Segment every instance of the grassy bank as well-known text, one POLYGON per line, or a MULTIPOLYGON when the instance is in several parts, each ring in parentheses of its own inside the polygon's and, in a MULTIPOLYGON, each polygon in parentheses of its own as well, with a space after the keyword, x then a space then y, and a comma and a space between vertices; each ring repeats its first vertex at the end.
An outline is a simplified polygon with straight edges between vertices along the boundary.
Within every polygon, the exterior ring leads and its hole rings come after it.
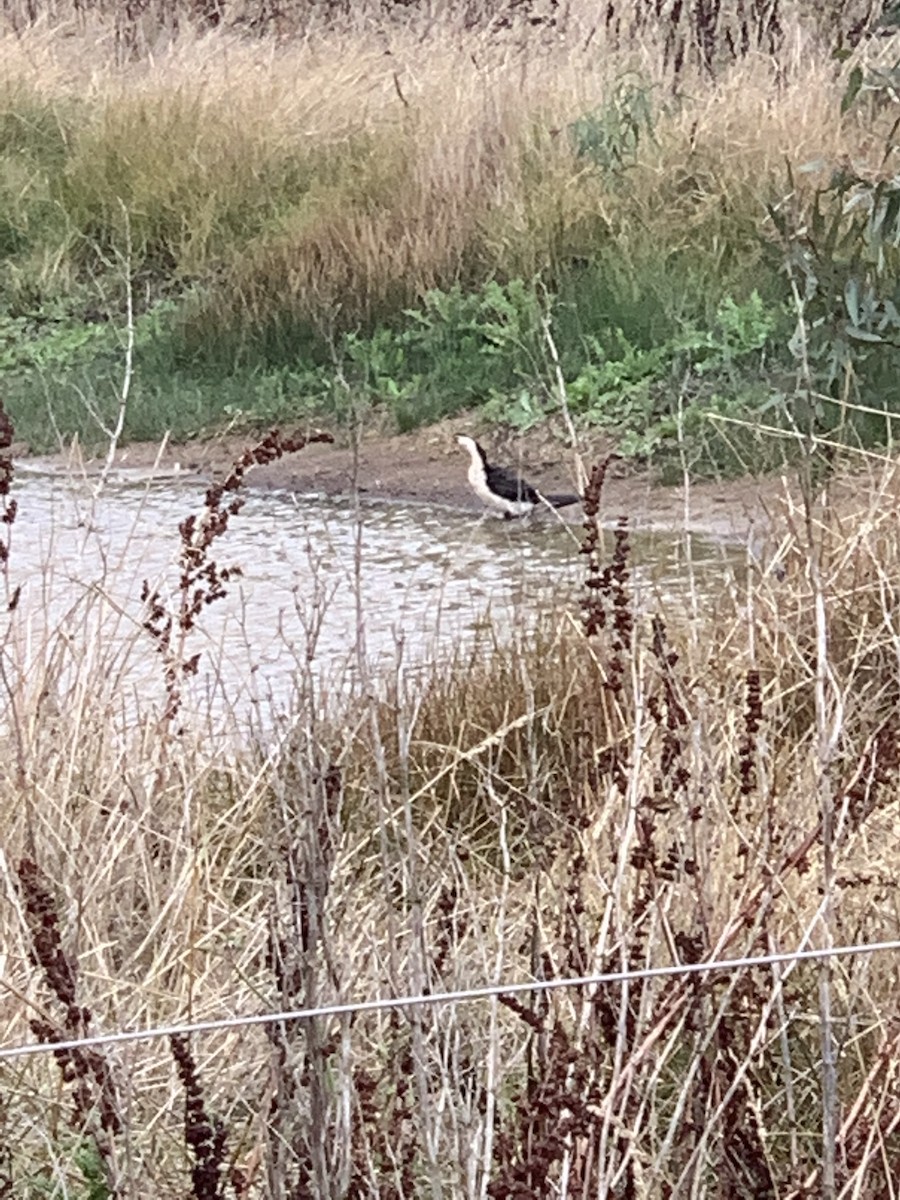
MULTIPOLYGON (((405 429, 470 405, 524 428, 558 409, 560 373, 576 417, 617 430, 625 453, 651 453, 672 437, 679 412, 701 461, 739 466, 716 433, 716 416, 766 412, 777 424, 806 426, 811 403, 819 427, 840 427, 851 405, 893 409, 895 224, 889 166, 894 134, 893 94, 874 68, 892 62, 893 40, 867 38, 854 6, 770 5, 755 23, 727 7, 711 25, 702 8, 662 22, 616 12, 598 25, 592 4, 549 12, 468 8, 427 21, 417 10, 358 10, 352 19, 288 6, 274 25, 233 5, 214 17, 159 3, 128 22, 120 6, 56 6, 33 24, 24 5, 7 7, 0 93, 0 371, 21 436, 41 450, 76 432, 90 444, 115 417, 131 339, 134 371, 125 421, 125 437, 187 436, 233 420, 254 423, 376 412, 405 429), (796 330, 805 318, 815 335, 801 352, 796 330), (842 213, 851 189, 857 207, 842 213)), ((884 422, 872 420, 863 437, 885 438, 884 422)))
MULTIPOLYGON (((74 590, 64 623, 35 640, 35 584, 18 597, 14 541, 1 665, 6 707, 0 799, 3 841, 1 1045, 360 1000, 895 938, 899 927, 894 884, 898 766, 895 471, 833 482, 828 496, 773 513, 777 568, 723 574, 712 594, 691 583, 637 609, 627 526, 604 544, 596 522, 604 468, 594 470, 585 505, 583 601, 513 635, 488 628, 480 645, 413 677, 405 660, 373 688, 364 669, 340 712, 303 659, 303 629, 315 631, 315 613, 285 631, 285 661, 297 663, 294 716, 269 738, 240 747, 183 707, 207 601, 230 582, 216 565, 246 467, 291 448, 271 439, 242 458, 233 480, 207 496, 207 520, 180 526, 181 591, 145 595, 147 624, 115 639, 96 635, 112 605, 102 580, 74 590), (129 716, 121 688, 135 657, 156 666, 156 686, 142 685, 129 716)), ((897 954, 841 958, 826 975, 814 964, 789 964, 315 1019, 1 1061, 6 1185, 11 1195, 240 1197, 695 1195, 825 1195, 824 1109, 839 1196, 888 1196, 900 1147, 895 1079, 897 954), (821 1067, 826 1049, 835 1055, 834 1078, 821 1067)), ((223 661, 216 695, 232 687, 223 661)))

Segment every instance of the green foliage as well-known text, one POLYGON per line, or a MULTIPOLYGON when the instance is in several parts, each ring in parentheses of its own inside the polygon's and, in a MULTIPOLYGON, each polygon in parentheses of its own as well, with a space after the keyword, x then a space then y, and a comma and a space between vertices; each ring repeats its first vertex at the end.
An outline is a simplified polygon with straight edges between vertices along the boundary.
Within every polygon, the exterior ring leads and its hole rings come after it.
MULTIPOLYGON (((615 431, 624 453, 647 455, 665 445, 677 432, 675 396, 687 397, 688 429, 698 429, 703 406, 720 405, 728 387, 739 400, 747 395, 741 376, 757 369, 761 352, 769 345, 778 315, 754 292, 742 305, 726 296, 709 329, 683 322, 666 339, 645 341, 598 319, 595 332, 584 332, 593 312, 591 300, 575 321, 566 304, 544 293, 539 281, 512 280, 505 285, 493 280, 476 292, 432 290, 394 326, 384 326, 367 335, 357 330, 337 338, 329 356, 298 353, 292 364, 252 362, 224 371, 186 357, 181 339, 184 304, 162 300, 135 318, 134 374, 124 433, 130 439, 157 439, 166 431, 177 441, 224 425, 251 428, 310 419, 344 422, 362 406, 389 414, 398 429, 409 429, 479 404, 487 417, 524 431, 556 411, 558 399, 543 323, 549 319, 556 335, 571 408, 577 418, 615 431)), ((108 422, 115 418, 122 379, 125 333, 119 318, 76 324, 58 307, 35 316, 0 319, 0 373, 19 435, 37 450, 54 449, 56 438, 77 434, 90 446, 103 440, 92 410, 108 422)))
POLYGON ((541 304, 536 286, 515 279, 504 285, 492 280, 476 292, 464 293, 460 287, 427 292, 420 307, 404 310, 405 323, 397 329, 380 329, 366 339, 352 334, 344 340, 344 348, 354 367, 353 381, 379 403, 387 403, 403 430, 447 416, 463 408, 509 392, 522 377, 536 375, 541 352, 541 304))
POLYGON ((74 359, 85 351, 90 351, 107 338, 107 331, 100 325, 51 327, 48 332, 29 338, 32 324, 27 318, 9 317, 0 320, 0 371, 18 371, 29 368, 41 369, 74 359))
MULTIPOLYGON (((580 418, 612 427, 635 453, 649 452, 668 439, 673 381, 690 369, 692 405, 726 394, 727 375, 749 366, 753 312, 739 299, 728 328, 728 296, 745 298, 757 282, 753 225, 742 203, 709 206, 709 224, 686 225, 713 175, 699 162, 649 198, 638 178, 663 110, 641 77, 625 76, 557 138, 536 118, 510 148, 521 172, 521 189, 506 206, 466 196, 466 223, 433 258, 428 222, 411 223, 401 199, 423 185, 408 165, 409 131, 350 124, 333 137, 314 141, 287 130, 276 139, 203 94, 135 89, 117 100, 48 103, 19 89, 0 98, 0 374, 21 437, 42 450, 77 432, 89 445, 103 439, 93 412, 112 421, 117 410, 125 343, 125 271, 129 270, 136 312, 134 376, 124 432, 125 438, 186 437, 223 424, 250 426, 314 417, 342 421, 365 405, 405 430, 473 406, 522 430, 554 413, 559 400, 542 322, 550 318, 564 375, 580 418)), ((759 283, 767 307, 772 287, 759 283)))
MULTIPOLYGON (((871 443, 892 440, 892 417, 900 412, 900 258, 900 175, 873 180, 841 165, 824 186, 815 189, 801 209, 789 204, 769 206, 769 217, 778 236, 778 251, 792 290, 795 325, 788 347, 798 366, 800 385, 783 399, 784 420, 803 432, 871 443)), ((876 114, 892 116, 884 148, 885 163, 896 155, 900 110, 897 100, 900 67, 865 74, 856 66, 850 73, 841 106, 843 114, 865 104, 873 121, 876 114)), ((788 170, 788 187, 793 195, 798 191, 793 172, 788 170)), ((812 163, 800 170, 821 170, 823 163, 812 163)))
POLYGON ((598 169, 607 180, 613 179, 624 169, 636 163, 639 146, 644 138, 653 138, 654 116, 650 86, 639 80, 624 79, 619 81, 604 104, 581 116, 568 126, 569 139, 576 157, 598 169))
POLYGON ((67 1146, 63 1148, 64 1155, 71 1160, 74 1177, 63 1182, 49 1172, 30 1179, 25 1190, 15 1194, 48 1200, 111 1200, 112 1194, 110 1190, 103 1158, 93 1139, 85 1137, 72 1147, 67 1146))
POLYGON ((78 1148, 76 1155, 76 1162, 82 1177, 84 1188, 79 1200, 108 1200, 110 1193, 103 1159, 94 1141, 83 1141, 78 1148))
POLYGON ((767 307, 755 291, 743 305, 726 296, 709 331, 689 326, 650 350, 633 345, 619 328, 603 344, 596 336, 587 340, 587 361, 567 387, 571 408, 590 422, 621 432, 620 453, 646 456, 680 434, 696 432, 700 415, 707 410, 721 411, 724 403, 721 389, 730 385, 736 403, 745 401, 747 390, 740 373, 750 374, 759 364, 761 352, 767 347, 778 323, 778 315, 767 307))
MULTIPOLYGON (((525 217, 537 273, 484 275, 457 267, 455 281, 423 291, 412 305, 406 279, 374 281, 364 300, 328 291, 357 270, 345 257, 342 220, 380 213, 389 227, 398 166, 392 145, 353 133, 325 147, 259 146, 250 134, 224 138, 200 110, 176 96, 152 110, 144 100, 90 114, 10 94, 0 105, 0 375, 21 435, 40 450, 76 432, 90 444, 101 436, 91 411, 113 419, 123 374, 126 257, 136 305, 133 385, 125 438, 188 437, 224 424, 251 426, 311 418, 341 422, 364 405, 406 430, 476 405, 490 418, 526 431, 553 413, 560 402, 543 322, 550 321, 572 412, 578 420, 614 431, 623 454, 663 455, 676 438, 693 440, 715 466, 709 418, 766 412, 766 420, 884 440, 891 429, 870 410, 900 411, 900 176, 869 180, 845 168, 806 201, 768 206, 777 246, 748 215, 742 195, 715 204, 714 166, 698 152, 660 183, 653 202, 635 186, 658 117, 649 86, 627 76, 595 107, 567 126, 572 212, 558 210, 541 144, 534 147, 534 205, 546 215, 525 217), (310 262, 321 252, 335 278, 318 295, 286 294, 299 256, 310 262), (798 397, 786 376, 801 356, 810 375, 806 396, 798 397), (615 195, 609 216, 597 217, 597 201, 615 195)), ((886 162, 894 150, 896 72, 852 69, 840 107, 849 120, 863 104, 888 127, 886 162)), ((805 194, 791 175, 791 197, 805 194)))
POLYGON ((65 244, 67 231, 66 217, 54 202, 51 180, 62 168, 65 161, 70 133, 68 111, 29 95, 14 92, 0 97, 0 259, 5 260, 4 269, 0 273, 0 295, 9 289, 11 282, 11 266, 17 259, 19 272, 28 271, 32 257, 41 258, 45 247, 65 244))

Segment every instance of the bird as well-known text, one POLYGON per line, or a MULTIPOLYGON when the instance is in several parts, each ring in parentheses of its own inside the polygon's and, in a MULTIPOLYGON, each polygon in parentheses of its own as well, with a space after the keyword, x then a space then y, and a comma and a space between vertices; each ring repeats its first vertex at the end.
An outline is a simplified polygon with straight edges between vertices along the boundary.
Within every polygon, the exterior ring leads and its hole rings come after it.
POLYGON ((530 514, 543 502, 556 509, 580 502, 581 498, 578 494, 543 494, 513 471, 489 463, 482 447, 471 436, 459 434, 456 438, 458 444, 469 452, 471 460, 468 472, 468 481, 476 495, 485 503, 500 510, 507 520, 524 517, 530 514))

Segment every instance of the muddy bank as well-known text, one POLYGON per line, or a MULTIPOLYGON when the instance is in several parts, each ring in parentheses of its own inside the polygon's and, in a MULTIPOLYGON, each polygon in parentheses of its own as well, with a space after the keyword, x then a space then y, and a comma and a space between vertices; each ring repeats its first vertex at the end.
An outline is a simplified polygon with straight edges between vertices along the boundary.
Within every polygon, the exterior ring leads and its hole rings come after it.
MULTIPOLYGON (((338 436, 334 445, 315 445, 250 474, 247 481, 254 487, 287 489, 301 494, 332 496, 352 494, 355 486, 367 498, 432 503, 478 514, 484 510, 469 488, 466 477, 468 457, 454 442, 456 432, 470 432, 482 442, 492 459, 515 468, 543 491, 571 490, 576 484, 576 459, 561 439, 541 430, 521 436, 483 430, 474 420, 462 417, 405 435, 366 435, 355 450, 338 436)), ((768 510, 785 494, 785 480, 774 478, 761 481, 744 479, 691 484, 687 497, 683 486, 662 487, 649 472, 623 462, 613 463, 604 490, 604 509, 609 525, 626 514, 635 527, 649 529, 687 529, 716 537, 742 537, 766 523, 768 510)), ((179 445, 131 444, 117 451, 112 471, 157 471, 165 475, 187 474, 212 479, 224 474, 255 435, 230 433, 179 445)), ((25 459, 24 469, 73 469, 95 474, 103 469, 103 458, 82 456, 77 447, 68 455, 25 459)), ((587 467, 612 449, 609 440, 597 436, 579 447, 587 467)), ((581 520, 576 507, 560 514, 569 521, 581 520)))

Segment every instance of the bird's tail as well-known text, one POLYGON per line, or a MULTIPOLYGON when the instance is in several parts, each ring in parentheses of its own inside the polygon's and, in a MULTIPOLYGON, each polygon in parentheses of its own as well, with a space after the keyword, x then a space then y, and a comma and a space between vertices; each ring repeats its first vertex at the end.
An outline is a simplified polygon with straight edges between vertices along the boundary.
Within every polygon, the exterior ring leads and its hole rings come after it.
POLYGON ((542 499, 555 508, 560 508, 581 502, 582 498, 579 494, 554 494, 542 495, 542 499))

